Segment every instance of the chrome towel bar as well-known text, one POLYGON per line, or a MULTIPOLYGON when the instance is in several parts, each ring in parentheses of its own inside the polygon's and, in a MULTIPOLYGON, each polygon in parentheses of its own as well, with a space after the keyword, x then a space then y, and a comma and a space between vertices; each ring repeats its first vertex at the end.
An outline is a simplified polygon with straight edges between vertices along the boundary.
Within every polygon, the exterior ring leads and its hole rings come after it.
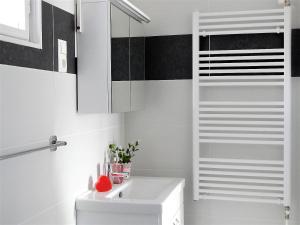
POLYGON ((67 142, 63 141, 57 141, 57 136, 51 136, 49 140, 49 145, 41 147, 38 147, 31 149, 23 151, 10 154, 0 155, 0 161, 3 160, 12 158, 28 154, 44 150, 50 149, 50 151, 56 151, 58 147, 65 146, 67 145, 67 142))

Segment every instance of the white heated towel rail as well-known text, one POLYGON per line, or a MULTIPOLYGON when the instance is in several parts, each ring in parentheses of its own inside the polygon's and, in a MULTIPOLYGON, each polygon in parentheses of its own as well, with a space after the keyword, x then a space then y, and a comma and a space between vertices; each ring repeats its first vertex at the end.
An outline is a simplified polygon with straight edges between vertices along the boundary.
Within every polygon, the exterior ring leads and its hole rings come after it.
POLYGON ((193 16, 193 154, 194 188, 194 200, 206 199, 240 201, 280 204, 284 206, 288 220, 290 201, 291 127, 291 14, 291 7, 287 6, 282 9, 212 13, 203 13, 195 12, 193 16), (284 36, 284 47, 273 49, 264 49, 200 50, 201 37, 208 38, 219 35, 267 34, 265 33, 273 33, 284 36))

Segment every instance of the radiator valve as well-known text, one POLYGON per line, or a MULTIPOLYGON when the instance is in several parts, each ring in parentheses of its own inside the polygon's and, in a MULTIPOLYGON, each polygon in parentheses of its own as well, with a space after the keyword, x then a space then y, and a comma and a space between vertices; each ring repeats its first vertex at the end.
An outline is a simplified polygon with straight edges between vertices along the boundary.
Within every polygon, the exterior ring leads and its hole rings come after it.
POLYGON ((285 208, 285 220, 289 220, 290 218, 290 208, 291 207, 287 206, 285 208))

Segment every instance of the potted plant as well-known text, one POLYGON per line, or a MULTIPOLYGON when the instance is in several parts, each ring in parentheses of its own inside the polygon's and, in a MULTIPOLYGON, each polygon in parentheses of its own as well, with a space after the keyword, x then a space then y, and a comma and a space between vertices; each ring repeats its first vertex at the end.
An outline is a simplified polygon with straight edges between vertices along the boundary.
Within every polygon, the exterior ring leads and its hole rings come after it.
POLYGON ((119 146, 116 146, 116 144, 111 144, 109 145, 110 157, 110 161, 112 162, 111 167, 113 174, 119 174, 120 176, 121 177, 115 176, 119 179, 113 179, 114 183, 117 182, 122 183, 123 181, 123 177, 127 180, 130 176, 131 171, 132 159, 135 156, 135 152, 139 150, 138 145, 139 147, 139 142, 137 141, 133 143, 128 143, 126 149, 119 146))
POLYGON ((123 175, 122 177, 123 169, 123 164, 121 163, 119 163, 119 153, 122 149, 122 147, 118 146, 115 144, 110 144, 109 147, 109 154, 111 170, 112 180, 114 184, 121 184, 123 181, 123 175))

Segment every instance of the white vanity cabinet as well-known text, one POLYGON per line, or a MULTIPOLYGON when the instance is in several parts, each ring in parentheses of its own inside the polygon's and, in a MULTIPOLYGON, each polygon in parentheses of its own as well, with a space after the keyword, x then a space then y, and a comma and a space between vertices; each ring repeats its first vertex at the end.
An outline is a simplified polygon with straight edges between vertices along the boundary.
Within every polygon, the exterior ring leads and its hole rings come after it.
POLYGON ((172 191, 165 201, 162 206, 162 213, 161 215, 162 225, 180 225, 184 224, 183 209, 184 211, 183 190, 183 186, 179 185, 172 191))
POLYGON ((142 12, 131 4, 124 0, 81 0, 80 9, 81 32, 77 32, 78 48, 78 109, 79 113, 111 113, 128 112, 143 109, 144 101, 145 57, 144 21, 149 22, 148 17, 142 12))
POLYGON ((184 207, 183 203, 180 207, 173 220, 172 225, 184 225, 184 207))
POLYGON ((184 225, 184 219, 183 215, 184 211, 184 207, 183 192, 185 184, 184 179, 174 178, 135 177, 126 183, 116 187, 110 192, 106 193, 88 192, 77 198, 76 203, 77 225, 184 225))

